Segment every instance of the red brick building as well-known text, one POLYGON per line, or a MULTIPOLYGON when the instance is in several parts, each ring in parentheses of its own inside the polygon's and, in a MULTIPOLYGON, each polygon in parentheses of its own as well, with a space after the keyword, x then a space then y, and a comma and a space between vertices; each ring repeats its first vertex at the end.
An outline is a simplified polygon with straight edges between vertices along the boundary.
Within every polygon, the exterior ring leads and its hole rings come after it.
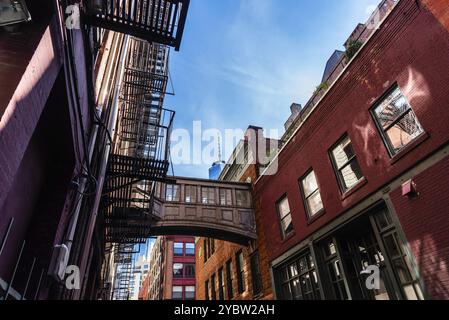
POLYGON ((144 280, 139 295, 139 300, 191 300, 195 299, 196 284, 195 277, 195 241, 194 237, 184 236, 165 236, 158 237, 152 249, 149 265, 150 269, 147 276, 144 280))
MULTIPOLYGON (((196 300, 240 300, 273 299, 268 263, 268 256, 265 246, 265 235, 262 229, 257 228, 257 240, 251 241, 248 246, 244 246, 225 241, 202 237, 196 239, 196 262, 197 266, 196 279, 197 285, 196 300)), ((256 161, 255 150, 252 142, 257 141, 258 147, 265 146, 267 155, 278 149, 278 141, 263 137, 263 128, 250 126, 246 133, 246 139, 241 141, 234 151, 230 159, 223 170, 219 179, 227 181, 252 182, 256 181, 260 173, 264 168, 256 161)), ((255 212, 256 225, 261 224, 260 210, 256 207, 255 212)))
POLYGON ((262 176, 255 184, 256 206, 261 208, 263 217, 259 226, 267 236, 266 243, 275 294, 277 299, 449 299, 449 221, 448 217, 449 153, 449 73, 442 70, 449 70, 449 19, 446 1, 423 1, 401 0, 385 17, 378 28, 364 41, 363 45, 334 82, 313 106, 278 155, 278 173, 274 176, 262 176), (368 290, 365 285, 366 275, 360 273, 371 265, 377 267, 380 273, 380 289, 368 290))

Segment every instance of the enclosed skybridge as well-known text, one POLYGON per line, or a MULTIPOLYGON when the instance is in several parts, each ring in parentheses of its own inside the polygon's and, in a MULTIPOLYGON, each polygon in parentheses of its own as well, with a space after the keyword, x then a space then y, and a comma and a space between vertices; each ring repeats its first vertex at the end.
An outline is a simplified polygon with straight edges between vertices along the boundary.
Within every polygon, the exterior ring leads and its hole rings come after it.
POLYGON ((185 25, 190 0, 90 0, 88 8, 88 14, 92 25, 98 27, 130 35, 151 42, 155 42, 173 47, 177 50, 179 50, 185 25))
POLYGON ((177 234, 209 237, 246 245, 251 240, 256 239, 256 232, 254 212, 252 205, 250 184, 220 181, 204 180, 177 177, 168 182, 158 183, 156 184, 152 214, 154 221, 151 225, 150 231, 152 236, 177 234))

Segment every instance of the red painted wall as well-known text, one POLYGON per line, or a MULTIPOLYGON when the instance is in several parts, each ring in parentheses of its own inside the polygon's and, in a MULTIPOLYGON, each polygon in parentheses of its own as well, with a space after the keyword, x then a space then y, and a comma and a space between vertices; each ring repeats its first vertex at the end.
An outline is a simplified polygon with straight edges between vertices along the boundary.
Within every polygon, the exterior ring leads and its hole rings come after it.
MULTIPOLYGON (((264 218, 261 226, 268 235, 267 244, 270 260, 274 259, 297 243, 359 202, 441 146, 449 142, 449 114, 447 110, 449 103, 449 73, 440 70, 449 70, 449 34, 432 14, 414 1, 403 0, 399 3, 382 27, 362 50, 296 135, 279 156, 279 170, 276 176, 264 177, 256 183, 255 190, 264 218), (397 162, 392 161, 380 137, 369 111, 375 101, 381 97, 396 81, 406 96, 429 137, 397 162), (343 199, 327 151, 346 131, 349 135, 367 183, 347 198, 343 199), (298 180, 311 166, 315 171, 326 211, 321 218, 308 225, 299 189, 298 180), (282 241, 275 203, 284 193, 288 194, 295 231, 294 236, 286 241, 282 241)), ((423 230, 432 230, 422 225, 423 230)))

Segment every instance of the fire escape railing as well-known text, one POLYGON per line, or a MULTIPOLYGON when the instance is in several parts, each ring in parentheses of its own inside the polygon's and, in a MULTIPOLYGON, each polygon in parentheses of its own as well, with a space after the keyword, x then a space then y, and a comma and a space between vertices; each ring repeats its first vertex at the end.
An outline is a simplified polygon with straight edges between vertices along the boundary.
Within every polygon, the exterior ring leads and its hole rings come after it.
POLYGON ((94 0, 89 1, 88 12, 90 19, 92 25, 137 37, 141 39, 174 47, 176 51, 179 50, 180 45, 186 21, 190 0, 94 0))
POLYGON ((128 55, 128 64, 125 69, 121 95, 117 139, 113 153, 110 155, 102 201, 102 208, 105 224, 105 238, 107 242, 122 244, 137 244, 144 243, 148 237, 153 217, 152 213, 154 188, 156 181, 165 181, 169 167, 169 145, 174 116, 174 111, 163 108, 164 98, 168 80, 168 64, 169 50, 167 46, 156 44, 132 38, 128 55))

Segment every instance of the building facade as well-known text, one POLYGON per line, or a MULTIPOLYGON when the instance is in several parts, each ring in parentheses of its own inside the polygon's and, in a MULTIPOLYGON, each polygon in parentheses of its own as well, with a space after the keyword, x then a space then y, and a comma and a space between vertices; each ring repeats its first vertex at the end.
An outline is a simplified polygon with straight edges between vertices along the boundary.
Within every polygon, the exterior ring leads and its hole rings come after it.
POLYGON ((125 270, 123 293, 128 290, 134 247, 149 237, 147 216, 141 213, 153 202, 150 195, 155 179, 165 179, 168 169, 168 133, 171 129, 171 122, 167 124, 161 119, 172 119, 173 112, 162 108, 168 79, 167 70, 169 47, 179 50, 188 9, 189 1, 159 2, 131 0, 120 2, 118 10, 111 1, 89 1, 19 0, 2 2, 0 22, 0 41, 2 65, 0 71, 0 210, 0 299, 112 299, 117 268, 125 270), (132 164, 146 162, 144 167, 154 169, 146 174, 133 172, 127 168, 117 175, 113 165, 118 159, 132 164), (79 271, 80 287, 66 286, 65 279, 69 270, 79 271), (150 9, 154 17, 141 21, 142 14, 150 9), (141 32, 148 22, 157 25, 149 31, 141 32), (131 184, 137 174, 140 183, 131 184), (110 16, 121 22, 111 24, 110 16), (128 225, 137 220, 139 228, 128 225), (133 5, 133 15, 127 11, 133 5))
MULTIPOLYGON (((197 270, 196 277, 197 285, 196 300, 239 300, 268 299, 272 298, 272 294, 267 255, 264 244, 265 235, 257 227, 257 240, 251 241, 248 246, 244 246, 229 242, 205 237, 196 238, 196 258, 197 270)), ((257 148, 265 148, 263 155, 275 154, 278 147, 278 141, 263 137, 263 128, 250 126, 245 134, 245 138, 239 143, 219 176, 219 180, 246 182, 256 181, 259 176, 259 172, 263 169, 263 164, 258 162, 257 148)), ((220 193, 220 201, 226 201, 232 202, 232 198, 220 193)), ((261 218, 256 208, 255 212, 256 226, 261 218)))
POLYGON ((195 273, 196 266, 195 263, 195 242, 193 237, 183 236, 165 236, 158 237, 152 250, 149 263, 150 265, 150 271, 143 281, 143 285, 140 291, 139 296, 141 300, 194 300, 196 288, 195 273))
POLYGON ((447 106, 449 102, 449 73, 439 71, 449 69, 448 9, 441 8, 444 1, 402 1, 395 2, 366 38, 358 52, 350 59, 332 84, 323 93, 294 130, 277 156, 278 172, 275 176, 261 176, 254 185, 255 202, 262 212, 262 233, 271 235, 265 239, 275 295, 276 299, 449 299, 449 246, 447 210, 448 197, 445 186, 449 185, 448 165, 449 139, 447 106), (367 276, 377 270, 380 276, 379 287, 370 291, 366 285, 367 276))

